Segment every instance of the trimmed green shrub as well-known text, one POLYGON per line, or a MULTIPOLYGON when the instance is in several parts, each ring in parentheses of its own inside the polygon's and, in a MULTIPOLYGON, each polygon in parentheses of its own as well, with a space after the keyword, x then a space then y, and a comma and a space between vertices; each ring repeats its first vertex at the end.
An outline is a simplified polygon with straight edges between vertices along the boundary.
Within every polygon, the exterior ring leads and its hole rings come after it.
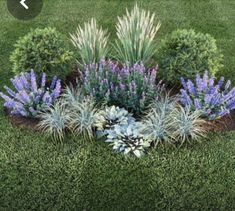
POLYGON ((49 28, 40 29, 38 28, 33 30, 23 37, 19 39, 15 45, 15 49, 11 55, 10 60, 13 65, 13 70, 15 73, 19 73, 23 71, 27 71, 33 68, 37 72, 46 72, 48 76, 56 75, 61 77, 65 75, 71 67, 73 56, 73 52, 67 49, 66 43, 63 39, 62 35, 54 28, 47 27, 49 28))
POLYGON ((206 69, 210 73, 215 74, 221 69, 222 65, 222 56, 219 51, 216 44, 216 40, 211 36, 209 34, 197 33, 193 30, 176 30, 163 41, 159 51, 159 56, 158 60, 160 69, 159 74, 170 84, 180 84, 180 77, 191 79, 195 78, 197 73, 204 73, 206 69))

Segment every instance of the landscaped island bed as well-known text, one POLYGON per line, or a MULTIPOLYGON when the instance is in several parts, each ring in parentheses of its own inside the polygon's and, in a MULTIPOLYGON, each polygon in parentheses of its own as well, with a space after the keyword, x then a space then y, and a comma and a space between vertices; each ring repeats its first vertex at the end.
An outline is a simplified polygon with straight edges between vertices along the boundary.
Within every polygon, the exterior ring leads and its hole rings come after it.
MULTIPOLYGON (((7 56, 0 58, 3 79, 1 83, 0 95, 3 100, 1 128, 2 138, 0 142, 0 169, 1 177, 0 191, 5 194, 0 196, 0 206, 4 209, 84 209, 99 210, 112 209, 116 210, 189 209, 219 209, 234 210, 234 164, 235 92, 233 73, 232 36, 234 30, 231 17, 235 14, 235 5, 229 1, 221 6, 218 1, 212 3, 190 2, 134 2, 129 5, 123 2, 118 10, 111 14, 106 6, 114 7, 115 3, 100 1, 101 11, 108 13, 101 20, 98 10, 94 13, 89 8, 90 2, 71 2, 57 4, 70 9, 61 23, 54 16, 50 16, 55 25, 44 19, 48 12, 56 11, 49 2, 45 2, 46 9, 34 21, 20 22, 23 33, 6 37, 0 29, 1 41, 1 53, 7 56), (228 33, 221 35, 219 26, 209 26, 212 21, 211 13, 215 13, 214 18, 229 29, 228 33), (74 10, 74 5, 86 8, 88 12, 83 16, 74 10), (198 12, 206 18, 195 20, 199 13, 194 13, 195 7, 202 11, 198 12), (174 10, 184 11, 186 19, 174 10), (175 13, 175 21, 184 20, 181 24, 176 24, 172 18, 175 13), (164 15, 161 11, 168 11, 169 15, 164 15), (220 7, 220 17, 216 12, 220 7), (8 43, 9 47, 3 47, 8 43), (191 20, 192 24, 186 21, 191 20)), ((10 24, 17 22, 3 12, 2 24, 7 28, 6 33, 11 30, 10 24)), ((1 10, 6 6, 2 3, 1 10)))

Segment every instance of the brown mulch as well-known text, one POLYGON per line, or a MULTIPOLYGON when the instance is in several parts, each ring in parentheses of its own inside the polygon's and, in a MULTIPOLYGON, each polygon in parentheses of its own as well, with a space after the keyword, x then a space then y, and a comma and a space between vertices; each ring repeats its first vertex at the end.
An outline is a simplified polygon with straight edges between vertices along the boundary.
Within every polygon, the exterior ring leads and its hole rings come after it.
POLYGON ((6 115, 11 123, 12 124, 18 127, 27 128, 25 129, 35 130, 39 131, 39 128, 37 126, 40 121, 38 118, 30 118, 24 117, 20 115, 11 115, 9 110, 8 109, 4 109, 6 115))

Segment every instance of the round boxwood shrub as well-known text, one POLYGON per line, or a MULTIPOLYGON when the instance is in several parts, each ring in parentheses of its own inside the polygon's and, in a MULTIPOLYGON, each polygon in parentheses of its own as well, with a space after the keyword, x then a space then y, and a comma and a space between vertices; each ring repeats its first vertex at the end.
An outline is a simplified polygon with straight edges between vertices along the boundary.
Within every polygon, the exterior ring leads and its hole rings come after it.
POLYGON ((13 65, 13 70, 15 73, 19 73, 23 71, 27 71, 33 68, 37 72, 46 72, 48 76, 56 75, 61 77, 65 75, 71 67, 73 59, 73 52, 70 51, 64 40, 62 35, 54 28, 47 27, 49 28, 31 30, 28 34, 23 37, 19 39, 15 45, 15 49, 11 55, 10 59, 13 65))
POLYGON ((222 55, 219 51, 216 44, 216 40, 212 36, 208 34, 198 33, 191 29, 192 30, 177 30, 164 39, 159 50, 159 55, 158 59, 160 69, 159 73, 169 84, 173 85, 179 85, 180 81, 180 77, 191 79, 195 78, 197 73, 203 74, 206 69, 209 73, 214 74, 222 67, 222 55))

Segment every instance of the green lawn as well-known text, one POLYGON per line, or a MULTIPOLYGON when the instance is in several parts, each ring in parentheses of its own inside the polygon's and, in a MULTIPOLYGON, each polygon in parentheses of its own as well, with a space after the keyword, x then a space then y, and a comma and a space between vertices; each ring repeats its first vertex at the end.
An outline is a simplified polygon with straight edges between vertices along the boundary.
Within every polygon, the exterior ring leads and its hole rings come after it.
MULTIPOLYGON (((201 143, 189 144, 182 147, 168 147, 160 146, 142 158, 127 157, 116 153, 106 144, 101 142, 87 143, 78 138, 68 136, 63 144, 56 143, 41 134, 12 126, 4 115, 2 107, 0 113, 0 210, 162 210, 235 210, 235 132, 230 132, 223 134, 210 134, 208 139, 203 139, 201 143)), ((50 26, 56 26, 67 37, 69 32, 75 31, 76 26, 93 17, 97 18, 100 24, 110 30, 112 42, 115 37, 115 23, 118 15, 122 15, 127 7, 132 7, 136 1, 121 0, 45 0, 43 11, 36 19, 28 22, 17 21, 7 12, 5 0, 0 0, 0 88, 8 82, 12 75, 9 56, 17 39, 25 34, 32 28, 50 26)), ((144 8, 156 13, 163 24, 157 37, 158 41, 168 33, 178 28, 192 28, 202 32, 208 32, 217 39, 219 47, 225 56, 225 69, 220 73, 235 81, 235 0, 143 0, 138 2, 144 8)))

